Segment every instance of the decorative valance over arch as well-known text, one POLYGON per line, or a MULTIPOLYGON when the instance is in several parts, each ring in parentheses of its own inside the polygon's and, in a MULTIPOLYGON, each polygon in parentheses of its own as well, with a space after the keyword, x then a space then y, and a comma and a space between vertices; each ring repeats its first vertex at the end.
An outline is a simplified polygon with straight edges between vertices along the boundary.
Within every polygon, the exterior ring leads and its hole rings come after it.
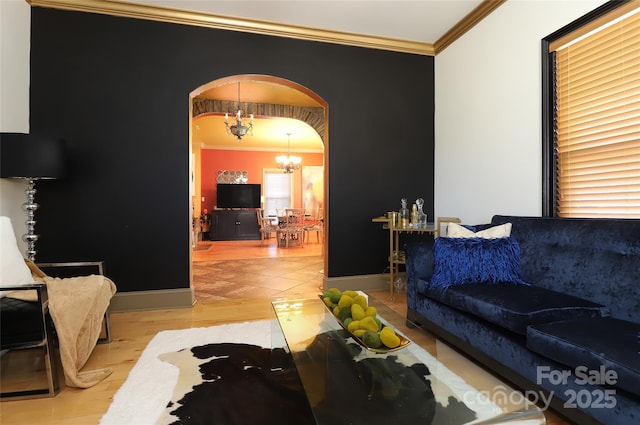
POLYGON ((320 107, 308 107, 287 105, 241 102, 211 99, 194 98, 192 112, 194 118, 205 113, 232 113, 238 109, 242 109, 245 113, 260 116, 290 118, 296 119, 304 122, 311 126, 319 135, 324 142, 324 132, 325 128, 324 115, 324 108, 320 107))

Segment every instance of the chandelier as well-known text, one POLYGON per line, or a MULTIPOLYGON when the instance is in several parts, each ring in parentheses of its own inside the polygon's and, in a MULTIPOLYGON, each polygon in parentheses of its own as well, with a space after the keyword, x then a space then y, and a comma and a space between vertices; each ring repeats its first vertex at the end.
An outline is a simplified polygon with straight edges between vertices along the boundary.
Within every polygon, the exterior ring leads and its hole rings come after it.
POLYGON ((282 169, 286 173, 292 173, 296 170, 300 168, 300 163, 301 165, 302 158, 297 156, 292 156, 290 152, 290 139, 291 133, 287 133, 288 139, 288 150, 287 155, 283 155, 276 157, 277 166, 282 169))
POLYGON ((225 112, 225 123, 226 131, 228 135, 232 135, 236 137, 239 143, 246 134, 253 135, 253 114, 248 115, 244 114, 240 107, 240 84, 238 81, 238 109, 235 115, 235 124, 229 126, 229 114, 225 112), (243 124, 243 119, 249 119, 249 125, 247 126, 243 124))

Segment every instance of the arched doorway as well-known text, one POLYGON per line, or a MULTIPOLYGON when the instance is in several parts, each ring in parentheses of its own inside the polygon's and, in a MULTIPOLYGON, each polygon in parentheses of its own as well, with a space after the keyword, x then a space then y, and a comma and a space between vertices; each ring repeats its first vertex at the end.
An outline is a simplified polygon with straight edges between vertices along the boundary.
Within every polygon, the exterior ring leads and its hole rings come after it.
MULTIPOLYGON (((282 78, 264 75, 235 75, 212 81, 193 90, 190 94, 190 129, 192 205, 193 212, 192 216, 196 217, 205 209, 212 210, 214 197, 205 189, 212 176, 204 174, 201 165, 203 154, 214 148, 235 158, 242 151, 260 152, 264 156, 268 151, 275 159, 275 153, 282 153, 286 151, 287 138, 284 134, 293 132, 304 146, 297 146, 297 151, 308 152, 317 151, 321 155, 323 178, 322 204, 325 222, 322 255, 324 263, 322 280, 325 276, 327 256, 327 227, 328 148, 328 105, 322 98, 309 89, 294 82, 282 78), (226 133, 225 114, 233 115, 237 109, 242 109, 243 113, 252 114, 254 118, 253 135, 248 135, 239 140, 226 133)), ((193 267, 190 276, 193 289, 193 267)), ((190 262, 193 266, 193 251, 190 262)), ((255 182, 257 172, 252 175, 255 182)))

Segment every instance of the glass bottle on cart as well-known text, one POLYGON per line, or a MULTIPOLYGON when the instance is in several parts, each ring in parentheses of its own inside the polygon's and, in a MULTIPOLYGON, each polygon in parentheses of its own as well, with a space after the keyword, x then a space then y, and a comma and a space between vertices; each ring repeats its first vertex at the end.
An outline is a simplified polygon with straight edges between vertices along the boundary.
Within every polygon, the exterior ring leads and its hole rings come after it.
POLYGON ((423 198, 417 198, 415 204, 417 206, 418 212, 418 227, 423 228, 427 227, 427 216, 423 211, 424 202, 423 198))
POLYGON ((401 207, 399 211, 401 228, 405 228, 408 227, 409 221, 409 210, 407 207, 407 199, 402 197, 401 202, 401 207))

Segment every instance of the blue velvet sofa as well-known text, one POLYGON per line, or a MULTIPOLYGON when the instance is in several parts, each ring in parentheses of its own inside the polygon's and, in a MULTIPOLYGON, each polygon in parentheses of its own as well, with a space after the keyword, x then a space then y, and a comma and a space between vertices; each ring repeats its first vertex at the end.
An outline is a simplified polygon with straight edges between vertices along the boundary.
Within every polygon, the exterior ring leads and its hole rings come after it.
POLYGON ((492 223, 468 227, 474 232, 511 222, 511 236, 503 239, 474 240, 484 246, 482 255, 469 254, 466 248, 447 246, 454 238, 440 238, 433 242, 412 242, 406 246, 406 257, 408 320, 428 330, 509 381, 531 398, 552 396, 551 408, 574 423, 617 425, 640 424, 640 220, 624 219, 576 219, 506 216, 493 216, 492 223), (504 251, 505 246, 515 260, 515 276, 504 278, 487 267, 493 251, 504 251), (445 281, 452 278, 464 264, 452 267, 449 261, 467 261, 481 261, 474 267, 485 269, 480 282, 468 279, 449 285, 443 283, 443 267, 445 281))

